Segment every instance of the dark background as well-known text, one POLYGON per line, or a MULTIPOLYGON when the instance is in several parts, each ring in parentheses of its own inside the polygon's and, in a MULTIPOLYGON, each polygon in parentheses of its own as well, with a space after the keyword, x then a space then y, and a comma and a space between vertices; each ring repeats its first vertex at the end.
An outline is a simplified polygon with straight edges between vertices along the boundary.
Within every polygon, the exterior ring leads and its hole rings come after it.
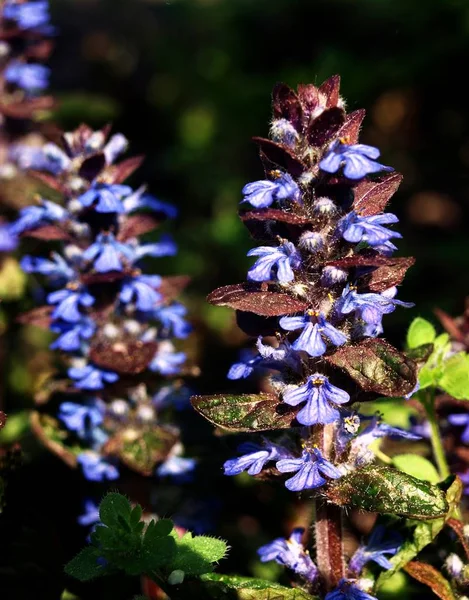
MULTIPOLYGON (((400 255, 414 255, 417 260, 401 288, 399 298, 417 304, 412 310, 399 309, 385 320, 387 338, 400 346, 411 318, 421 315, 434 320, 431 312, 436 305, 454 314, 460 313, 469 287, 469 257, 467 238, 469 190, 469 104, 466 90, 469 59, 469 4, 463 0, 201 0, 162 2, 155 0, 52 0, 52 19, 59 31, 52 60, 52 91, 61 103, 54 117, 65 130, 84 122, 96 128, 110 122, 130 140, 132 153, 146 153, 147 160, 131 182, 148 182, 151 193, 180 207, 180 216, 171 227, 181 249, 177 257, 162 261, 163 272, 188 274, 194 279, 185 297, 197 330, 189 343, 192 356, 200 365, 202 376, 193 384, 199 394, 241 389, 242 385, 226 381, 225 373, 246 340, 235 327, 232 311, 208 306, 203 299, 215 287, 244 280, 249 261, 245 254, 253 244, 236 215, 243 185, 264 176, 251 135, 267 135, 270 116, 270 92, 275 82, 318 83, 338 72, 342 78, 342 91, 350 110, 362 107, 368 109, 361 141, 380 147, 384 164, 390 164, 404 174, 404 181, 390 208, 400 217, 400 255)), ((39 549, 46 538, 54 550, 44 551, 44 577, 52 586, 41 598, 54 598, 52 581, 81 536, 70 526, 80 511, 84 484, 56 459, 42 454, 23 472, 18 515, 30 507, 30 493, 35 493, 36 510, 48 525, 35 541, 39 549)), ((255 546, 286 531, 285 521, 296 509, 284 507, 285 495, 265 486, 240 487, 231 507, 232 488, 220 478, 209 485, 220 488, 225 514, 224 534, 235 547, 229 568, 237 569, 247 554, 255 563, 255 546)), ((7 407, 32 405, 16 360, 7 407)), ((124 586, 112 598, 131 598, 124 586)), ((221 453, 212 465, 219 472, 221 453)), ((109 597, 94 587, 97 598, 109 597)))

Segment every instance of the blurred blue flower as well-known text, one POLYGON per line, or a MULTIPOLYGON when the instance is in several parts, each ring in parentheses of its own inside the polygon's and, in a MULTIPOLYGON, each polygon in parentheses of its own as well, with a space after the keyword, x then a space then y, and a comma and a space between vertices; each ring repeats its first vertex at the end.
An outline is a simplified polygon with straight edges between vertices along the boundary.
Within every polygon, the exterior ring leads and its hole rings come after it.
POLYGON ((394 556, 398 551, 403 542, 402 536, 394 531, 387 531, 383 525, 377 525, 373 530, 366 545, 361 545, 356 551, 350 560, 349 567, 352 572, 359 576, 364 566, 371 560, 385 569, 391 569, 393 565, 386 556, 394 556))
POLYGON ((65 259, 59 254, 54 252, 50 254, 50 259, 28 255, 25 255, 20 261, 21 268, 27 273, 38 273, 45 276, 57 285, 65 284, 75 276, 75 272, 69 265, 65 259))
POLYGON ((52 32, 51 28, 46 27, 49 23, 50 18, 48 1, 32 1, 21 3, 9 0, 5 4, 3 8, 3 14, 4 18, 15 21, 20 29, 26 30, 35 29, 40 29, 42 33, 52 32))
POLYGON ((100 506, 90 499, 86 499, 84 505, 84 513, 77 518, 78 523, 83 526, 90 526, 98 524, 100 522, 99 507, 100 506))
POLYGON ((91 338, 96 330, 96 325, 90 318, 83 318, 82 321, 75 323, 71 323, 60 321, 53 322, 50 328, 53 332, 60 334, 55 341, 51 343, 50 348, 54 350, 58 349, 67 352, 75 352, 82 349, 83 342, 91 338))
POLYGON ((74 386, 79 389, 88 390, 99 390, 104 388, 106 383, 113 383, 117 381, 119 377, 116 373, 104 370, 89 364, 83 367, 71 367, 68 371, 69 377, 74 380, 74 386))
POLYGON ((50 69, 43 65, 38 64, 22 63, 18 61, 14 61, 8 65, 4 72, 4 76, 6 81, 19 87, 29 94, 33 94, 42 91, 48 86, 50 73, 50 69))
POLYGON ((0 222, 0 252, 9 252, 14 251, 18 243, 18 240, 16 236, 12 231, 11 226, 0 222))
POLYGON ((74 432, 81 437, 85 437, 88 430, 101 424, 104 418, 104 410, 101 402, 97 399, 89 399, 86 404, 80 404, 72 402, 64 402, 60 404, 58 415, 68 429, 74 432))
POLYGON ((265 439, 262 444, 246 443, 241 445, 238 450, 244 454, 236 458, 227 460, 224 464, 224 474, 230 476, 237 475, 245 471, 250 475, 258 475, 268 462, 291 456, 291 454, 288 450, 265 439))
POLYGON ((317 569, 310 556, 305 550, 301 540, 304 533, 304 528, 295 528, 288 539, 282 538, 278 538, 267 544, 259 548, 258 552, 261 562, 266 562, 274 560, 279 564, 288 568, 310 581, 314 581, 317 576, 317 569))
POLYGON ((461 435, 461 439, 465 444, 469 444, 469 413, 465 413, 463 414, 453 414, 448 416, 449 423, 455 426, 460 426, 465 427, 461 435))
POLYGON ((119 471, 114 465, 103 458, 98 453, 87 451, 77 455, 77 460, 82 468, 84 476, 89 480, 99 482, 107 480, 114 480, 119 478, 119 471))
POLYGON ((48 304, 56 305, 56 306, 51 316, 55 319, 61 319, 68 322, 74 323, 79 321, 83 318, 83 314, 80 312, 80 308, 87 308, 93 305, 95 300, 93 296, 86 292, 78 290, 66 289, 62 289, 48 294, 47 299, 48 304))
POLYGON ((112 233, 101 233, 96 237, 96 241, 87 248, 83 253, 83 259, 89 261, 93 261, 93 267, 97 273, 105 273, 113 271, 121 271, 123 267, 122 264, 122 258, 126 258, 130 261, 133 255, 133 250, 126 244, 118 242, 112 233))
POLYGON ((11 224, 11 228, 12 232, 17 235, 44 225, 64 221, 70 216, 67 210, 55 203, 47 200, 41 199, 39 205, 29 206, 22 209, 17 220, 11 224))
POLYGON ((310 450, 305 449, 300 458, 290 458, 282 459, 277 462, 276 467, 281 473, 286 473, 297 472, 292 478, 286 480, 285 485, 290 491, 300 491, 306 489, 312 489, 320 487, 326 483, 326 479, 322 475, 335 479, 341 478, 342 474, 334 465, 323 457, 319 449, 314 448, 310 450))
POLYGON ((168 458, 160 465, 156 468, 156 474, 160 477, 172 477, 176 481, 180 483, 187 482, 192 480, 192 475, 196 465, 196 460, 192 458, 187 458, 179 456, 173 456, 168 458))
POLYGON ((338 587, 334 590, 330 592, 325 596, 325 600, 377 600, 377 598, 365 592, 356 586, 356 580, 340 579, 338 587))
POLYGON ((154 289, 161 285, 161 277, 154 275, 137 275, 132 278, 126 278, 123 283, 119 295, 120 301, 124 304, 128 304, 134 301, 136 307, 139 311, 146 312, 154 310, 162 299, 162 295, 154 289))
POLYGON ((159 346, 157 351, 148 368, 153 371, 158 372, 163 375, 174 375, 179 373, 182 365, 186 359, 186 354, 183 352, 176 352, 173 345, 167 341, 163 341, 159 346))
POLYGON ((160 322, 159 335, 160 338, 173 336, 180 339, 186 338, 192 332, 192 326, 183 318, 187 313, 186 307, 179 303, 175 302, 168 306, 164 306, 158 309, 154 313, 154 318, 160 322))
POLYGON ((129 186, 117 184, 94 183, 89 190, 77 198, 78 202, 85 208, 93 207, 97 212, 106 213, 121 213, 125 212, 124 206, 121 199, 131 194, 132 190, 129 186))

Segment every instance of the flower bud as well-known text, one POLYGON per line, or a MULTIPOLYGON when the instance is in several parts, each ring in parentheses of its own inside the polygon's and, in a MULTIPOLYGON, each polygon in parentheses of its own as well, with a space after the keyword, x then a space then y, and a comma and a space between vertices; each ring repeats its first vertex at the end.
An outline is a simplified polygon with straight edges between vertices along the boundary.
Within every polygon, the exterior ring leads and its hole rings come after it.
POLYGON ((339 283, 341 283, 347 280, 348 275, 346 271, 342 269, 336 267, 330 266, 326 266, 323 270, 321 276, 321 284, 327 287, 331 287, 339 283))
POLYGON ((311 252, 317 252, 323 249, 325 244, 325 239, 323 234, 316 232, 307 231, 302 234, 299 240, 299 246, 311 252))
POLYGON ((324 215, 333 215, 337 210, 335 203, 330 198, 324 197, 320 197, 314 202, 313 207, 314 212, 324 215))
POLYGON ((291 123, 286 119, 277 119, 272 122, 270 132, 272 139, 276 142, 284 144, 288 146, 294 146, 299 138, 298 133, 291 123))
POLYGON ((456 578, 460 577, 464 566, 462 561, 458 555, 452 552, 447 558, 445 562, 445 567, 451 577, 456 578))

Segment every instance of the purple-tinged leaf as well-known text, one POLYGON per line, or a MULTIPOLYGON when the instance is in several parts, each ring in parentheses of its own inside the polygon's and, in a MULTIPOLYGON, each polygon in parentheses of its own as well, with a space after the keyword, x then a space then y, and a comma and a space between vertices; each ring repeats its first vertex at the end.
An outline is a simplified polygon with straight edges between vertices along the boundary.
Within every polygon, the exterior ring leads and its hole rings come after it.
POLYGON ((357 267, 377 267, 372 271, 359 277, 372 292, 380 292, 400 284, 404 279, 407 269, 411 267, 416 260, 412 257, 400 257, 396 258, 388 257, 376 254, 358 254, 356 255, 328 262, 326 266, 332 266, 343 269, 347 269, 357 267))
POLYGON ((159 345, 155 342, 147 342, 135 341, 127 342, 123 341, 109 342, 99 342, 99 341, 90 346, 89 357, 99 368, 106 369, 122 374, 135 375, 144 371, 153 358, 159 345))
POLYGON ((226 286, 217 289, 207 296, 207 300, 212 304, 219 306, 225 306, 242 311, 252 312, 256 314, 268 317, 284 315, 306 310, 308 307, 308 303, 293 297, 288 294, 274 291, 271 291, 267 285, 247 282, 249 283, 245 283, 226 286))
POLYGON ((324 95, 328 99, 326 104, 327 108, 336 107, 339 99, 340 81, 340 75, 336 74, 327 79, 319 88, 319 93, 324 95))
POLYGON ((289 224, 298 225, 307 225, 311 224, 311 219, 305 215, 303 215, 278 209, 274 209, 266 208, 267 209, 253 210, 240 214, 240 218, 244 222, 252 220, 261 221, 267 221, 269 220, 278 221, 289 224))
POLYGON ((288 147, 265 138, 257 137, 253 137, 252 140, 259 146, 260 150, 267 158, 273 164, 284 169, 290 173, 292 177, 299 177, 307 168, 300 158, 296 155, 294 151, 288 147))
POLYGON ((354 196, 353 209, 362 216, 371 216, 382 212, 391 198, 398 188, 403 178, 401 174, 393 172, 393 173, 386 175, 372 181, 364 179, 354 187, 354 196))
POLYGON ((190 282, 191 280, 190 276, 182 275, 178 276, 173 276, 163 277, 161 284, 157 289, 158 292, 161 293, 165 301, 168 302, 172 301, 180 295, 190 282))
POLYGON ((404 567, 404 571, 409 575, 420 583, 427 586, 432 590, 433 594, 442 600, 455 600, 455 596, 452 590, 450 582, 434 567, 429 564, 417 561, 410 561, 404 567))
POLYGON ((453 339, 461 343, 465 343, 465 336, 463 332, 458 325, 458 322, 444 311, 438 308, 437 307, 434 311, 442 326, 453 339))
POLYGON ((28 170, 28 174, 50 188, 63 193, 63 186, 61 182, 55 176, 45 173, 38 171, 32 170, 28 170))
POLYGON ((345 138, 349 144, 354 144, 358 143, 360 129, 366 112, 364 109, 360 109, 346 115, 345 122, 336 135, 340 138, 345 138))
POLYGON ((417 382, 417 366, 415 362, 396 349, 386 341, 376 338, 368 338, 356 344, 339 348, 331 355, 324 357, 326 361, 344 371, 366 392, 374 392, 385 396, 400 397, 410 393, 415 387, 417 382))
POLYGON ((312 84, 299 84, 297 90, 299 100, 303 109, 305 125, 307 125, 309 121, 311 115, 319 105, 319 91, 317 87, 312 84))
POLYGON ((59 226, 53 225, 43 225, 35 229, 23 231, 19 237, 27 237, 47 241, 70 241, 71 237, 68 232, 59 226))
POLYGON ((118 239, 120 241, 125 241, 131 238, 138 237, 156 229, 159 227, 161 220, 156 218, 152 215, 148 214, 140 214, 127 217, 119 232, 118 239))
POLYGON ((301 233, 304 227, 311 224, 311 219, 304 215, 277 209, 269 209, 256 210, 240 213, 240 218, 243 221, 252 237, 257 240, 273 240, 278 236, 289 239, 296 237, 301 233))
POLYGON ((300 101, 294 91, 285 84, 281 83, 277 83, 273 88, 272 97, 272 105, 274 117, 278 119, 284 118, 291 122, 294 127, 299 130, 301 126, 302 112, 300 101))
POLYGON ((279 401, 278 395, 268 394, 229 395, 221 394, 210 396, 192 396, 191 402, 195 410, 216 426, 232 431, 243 432, 250 432, 282 429, 286 429, 297 425, 295 418, 299 408, 291 407, 279 401))
POLYGON ((81 274, 80 278, 81 282, 85 285, 92 285, 102 283, 111 283, 123 279, 126 275, 125 271, 112 271, 105 273, 89 273, 81 274))
POLYGON ((21 324, 26 325, 30 325, 42 328, 43 329, 49 329, 52 322, 52 318, 51 315, 54 307, 48 306, 41 306, 21 314, 17 317, 16 321, 21 324))
POLYGON ((145 156, 136 156, 125 160, 118 164, 110 167, 106 171, 106 178, 110 183, 115 184, 119 184, 125 181, 129 177, 140 167, 144 160, 145 156))
POLYGON ((307 137, 308 141, 312 146, 321 147, 327 143, 331 142, 345 121, 345 113, 341 108, 335 107, 334 108, 330 108, 321 113, 318 117, 311 122, 307 132, 307 137))

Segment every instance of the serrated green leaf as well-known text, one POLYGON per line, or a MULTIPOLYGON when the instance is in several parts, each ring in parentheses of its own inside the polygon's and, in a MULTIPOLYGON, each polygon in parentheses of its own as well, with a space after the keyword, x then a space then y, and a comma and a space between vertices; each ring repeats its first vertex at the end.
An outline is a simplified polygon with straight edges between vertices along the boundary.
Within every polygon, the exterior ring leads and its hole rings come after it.
POLYGON ((207 600, 216 600, 220 599, 227 600, 318 600, 317 596, 312 596, 297 588, 288 588, 273 582, 244 577, 224 575, 209 573, 200 577, 207 600))
MULTIPOLYGON (((393 566, 392 568, 381 573, 377 580, 376 587, 377 589, 395 573, 401 569, 409 562, 414 559, 421 550, 431 543, 442 529, 446 520, 454 516, 454 511, 458 508, 462 491, 462 484, 459 478, 456 477, 446 492, 446 501, 449 508, 446 514, 440 518, 418 522, 412 532, 412 537, 404 542, 400 549, 395 556, 391 557, 390 561, 393 566)), ((414 526, 415 522, 409 520, 409 526, 414 526)))
POLYGON ((434 465, 427 459, 421 456, 414 454, 407 453, 393 456, 393 465, 401 471, 419 479, 427 481, 431 483, 437 483, 441 480, 434 465))
POLYGON ((428 321, 418 316, 410 325, 407 335, 407 346, 412 349, 425 344, 433 343, 436 337, 436 331, 433 325, 428 321))
POLYGON ((171 564, 172 570, 180 570, 189 575, 201 575, 213 571, 213 563, 217 562, 223 558, 227 551, 227 544, 222 540, 205 536, 197 536, 193 537, 191 533, 186 533, 183 537, 176 541, 177 549, 176 555, 171 564))
POLYGON ((444 362, 443 368, 443 372, 438 382, 439 387, 455 398, 461 400, 469 400, 469 356, 462 352, 452 356, 444 362))
POLYGON ((120 527, 121 525, 119 518, 123 519, 126 523, 130 523, 131 506, 129 500, 124 496, 115 492, 109 492, 100 503, 99 512, 101 522, 110 527, 120 527))
POLYGON ((64 569, 65 573, 81 581, 88 581, 109 573, 109 569, 100 565, 98 561, 100 557, 99 551, 95 547, 88 546, 80 551, 72 560, 67 563, 64 569))
POLYGON ((132 528, 136 527, 139 523, 143 513, 143 511, 140 505, 135 505, 132 510, 130 516, 129 521, 132 528))
POLYGON ((172 520, 168 519, 160 519, 155 522, 154 528, 154 532, 156 536, 168 536, 173 530, 173 524, 172 520))
POLYGON ((142 559, 144 566, 141 571, 154 571, 165 565, 172 564, 176 551, 176 542, 174 538, 168 534, 172 529, 172 524, 170 520, 171 528, 168 532, 168 520, 164 520, 157 522, 151 521, 146 530, 142 542, 142 559))
POLYGON ((325 492, 328 499, 338 505, 352 507, 383 514, 393 514, 421 520, 432 519, 445 516, 449 508, 446 498, 446 494, 437 486, 433 485, 392 468, 384 466, 370 465, 361 469, 356 470, 328 484, 325 492))

